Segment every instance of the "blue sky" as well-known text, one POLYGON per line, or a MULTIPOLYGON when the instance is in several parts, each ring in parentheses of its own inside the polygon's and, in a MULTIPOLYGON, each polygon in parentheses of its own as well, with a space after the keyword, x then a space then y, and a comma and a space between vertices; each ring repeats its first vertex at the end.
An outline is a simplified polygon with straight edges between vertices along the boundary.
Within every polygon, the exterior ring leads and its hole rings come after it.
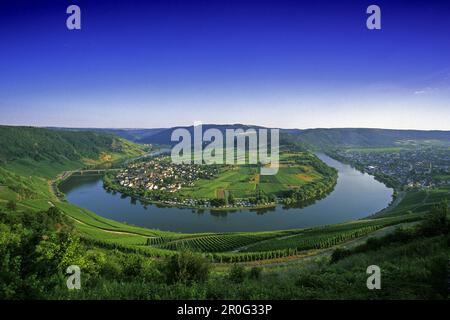
POLYGON ((334 127, 356 127, 450 129, 450 4, 446 2, 418 1, 258 1, 43 1, 0 1, 0 124, 20 125, 86 127, 162 127, 193 124, 194 120, 206 123, 242 123, 291 128, 334 127), (70 31, 65 27, 66 9, 69 4, 79 4, 82 14, 82 30, 70 31), (371 31, 366 28, 366 8, 371 4, 379 4, 382 12, 382 30, 371 31))

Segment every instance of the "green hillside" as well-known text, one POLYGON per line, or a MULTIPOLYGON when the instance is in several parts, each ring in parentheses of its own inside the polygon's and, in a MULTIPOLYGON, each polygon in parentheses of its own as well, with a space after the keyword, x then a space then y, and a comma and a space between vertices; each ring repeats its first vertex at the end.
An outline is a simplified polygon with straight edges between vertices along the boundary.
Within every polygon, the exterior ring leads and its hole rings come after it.
MULTIPOLYGON (((418 140, 435 140, 450 144, 450 131, 401 130, 385 129, 359 128, 333 128, 329 129, 323 128, 318 128, 314 129, 280 129, 280 138, 282 143, 299 143, 309 148, 322 148, 342 146, 349 147, 387 147, 396 146, 399 141, 418 140)), ((159 129, 155 133, 142 135, 137 141, 144 143, 173 144, 170 139, 172 131, 179 128, 187 129, 193 135, 194 130, 192 126, 186 127, 178 127, 163 129, 159 129)), ((224 133, 226 129, 241 129, 245 130, 252 129, 260 129, 264 127, 237 124, 221 125, 204 124, 203 131, 214 127, 224 133)))
POLYGON ((24 175, 33 175, 45 177, 52 177, 65 170, 78 168, 86 165, 109 161, 122 157, 130 157, 143 153, 144 147, 135 144, 109 133, 105 133, 85 131, 70 132, 31 127, 22 127, 0 126, 0 165, 5 168, 24 175))
POLYGON ((400 141, 415 140, 435 140, 444 142, 450 144, 450 131, 431 131, 409 130, 372 129, 365 128, 335 128, 331 129, 310 129, 302 131, 297 134, 284 134, 284 140, 299 142, 307 147, 312 148, 360 147, 388 147, 397 146, 400 141))

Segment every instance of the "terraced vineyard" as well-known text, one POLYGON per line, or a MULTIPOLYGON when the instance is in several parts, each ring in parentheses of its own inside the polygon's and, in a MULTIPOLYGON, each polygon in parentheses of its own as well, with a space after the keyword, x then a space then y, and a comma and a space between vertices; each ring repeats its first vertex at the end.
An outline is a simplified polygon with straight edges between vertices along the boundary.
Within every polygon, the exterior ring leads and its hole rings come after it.
POLYGON ((280 258, 297 255, 308 250, 323 249, 332 247, 366 235, 385 227, 401 223, 419 220, 419 215, 412 214, 407 216, 362 220, 354 222, 309 229, 251 233, 235 233, 213 234, 194 235, 174 237, 152 237, 147 239, 145 247, 163 250, 159 252, 175 252, 181 250, 189 250, 204 253, 211 261, 222 263, 245 262, 280 258))
POLYGON ((158 247, 171 250, 189 249, 193 251, 208 252, 223 252, 230 251, 250 245, 264 240, 286 235, 298 233, 300 231, 287 231, 285 232, 278 232, 256 233, 252 234, 248 233, 207 235, 207 236, 187 238, 188 239, 177 239, 172 241, 164 242, 157 244, 158 247))
POLYGON ((275 239, 271 241, 251 246, 241 251, 246 252, 271 251, 276 250, 293 249, 300 251, 314 249, 321 249, 326 248, 360 237, 384 227, 381 223, 380 225, 367 226, 348 231, 340 232, 326 232, 322 234, 315 232, 307 232, 287 238, 281 239, 275 239))

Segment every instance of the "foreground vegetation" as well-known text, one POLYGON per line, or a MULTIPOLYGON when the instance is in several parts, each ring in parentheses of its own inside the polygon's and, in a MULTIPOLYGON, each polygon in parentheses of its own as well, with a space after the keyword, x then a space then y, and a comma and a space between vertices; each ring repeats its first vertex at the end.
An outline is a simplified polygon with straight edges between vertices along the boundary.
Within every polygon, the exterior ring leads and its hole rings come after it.
POLYGON ((430 210, 442 199, 448 197, 450 190, 431 190, 424 192, 409 193, 398 206, 379 216, 353 222, 310 229, 252 233, 198 234, 184 234, 158 231, 123 224, 100 217, 84 209, 48 197, 51 193, 45 184, 37 184, 43 189, 32 199, 12 200, 18 198, 14 191, 3 189, 1 195, 11 198, 1 203, 1 238, 2 276, 1 298, 103 299, 107 298, 164 299, 197 298, 201 299, 300 298, 446 298, 442 284, 449 255, 448 221, 444 218, 446 205, 442 205, 439 210, 430 210), (365 288, 365 268, 371 264, 378 264, 383 270, 383 290, 374 292, 365 288), (72 264, 79 265, 83 271, 83 289, 77 292, 69 292, 65 286, 65 268, 72 264), (395 229, 402 226, 408 230, 392 233, 395 229), (364 240, 379 236, 379 240, 364 240))
POLYGON ((0 214, 0 263, 2 267, 0 275, 0 299, 38 298, 67 299, 257 299, 407 299, 445 299, 447 294, 446 281, 450 239, 449 233, 448 204, 442 203, 425 216, 424 220, 415 226, 398 229, 393 233, 376 238, 372 238, 350 249, 336 249, 330 257, 326 255, 310 260, 305 260, 294 265, 280 265, 276 268, 246 267, 241 264, 235 264, 226 269, 215 268, 205 256, 185 251, 159 259, 151 259, 143 254, 126 252, 116 249, 105 249, 82 241, 73 234, 73 223, 55 207, 41 212, 16 212, 12 205, 0 214), (71 264, 79 265, 83 271, 82 290, 69 292, 65 286, 64 269, 71 264), (382 273, 382 290, 366 290, 366 267, 373 264, 380 266, 382 273))

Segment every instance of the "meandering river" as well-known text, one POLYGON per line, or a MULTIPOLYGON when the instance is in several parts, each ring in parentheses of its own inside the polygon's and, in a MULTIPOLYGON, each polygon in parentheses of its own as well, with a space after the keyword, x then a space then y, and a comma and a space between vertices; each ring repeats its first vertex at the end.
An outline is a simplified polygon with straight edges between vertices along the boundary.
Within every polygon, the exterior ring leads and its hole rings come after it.
POLYGON ((101 176, 72 176, 60 185, 60 190, 65 193, 68 201, 92 211, 101 216, 118 221, 149 228, 182 232, 219 232, 242 231, 260 231, 303 228, 343 222, 362 218, 379 211, 387 206, 391 200, 393 190, 375 180, 372 176, 360 172, 348 165, 339 162, 323 154, 316 154, 321 160, 338 170, 339 175, 336 187, 327 197, 305 208, 295 208, 285 209, 281 205, 269 210, 241 210, 234 212, 211 212, 207 210, 201 213, 195 210, 182 208, 160 207, 153 205, 145 206, 138 201, 134 201, 130 198, 108 192, 104 189, 101 176))

